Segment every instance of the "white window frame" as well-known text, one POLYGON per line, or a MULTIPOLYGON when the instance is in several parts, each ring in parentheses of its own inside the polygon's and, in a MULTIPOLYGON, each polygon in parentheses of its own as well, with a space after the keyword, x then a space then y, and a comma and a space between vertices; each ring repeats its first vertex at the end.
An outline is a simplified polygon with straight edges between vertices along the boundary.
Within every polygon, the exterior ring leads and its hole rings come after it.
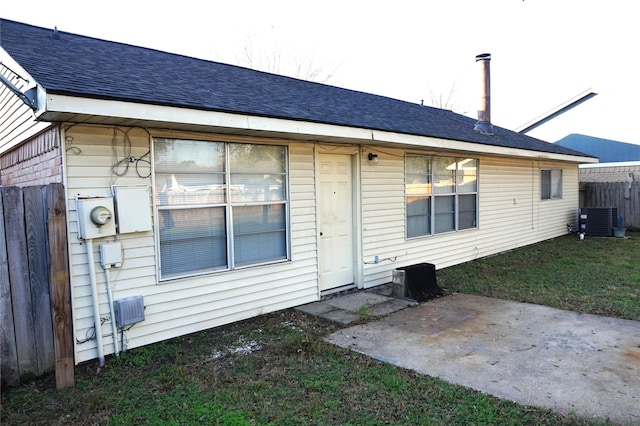
MULTIPOLYGON (((453 157, 449 156, 407 153, 405 157, 405 236, 407 240, 447 233, 473 229, 478 229, 479 207, 479 159, 475 158, 453 157), (437 179, 437 173, 434 160, 443 160, 455 166, 451 173, 450 190, 443 189, 439 191, 434 186, 437 179), (423 226, 426 224, 426 232, 411 232, 410 219, 419 219, 421 215, 416 214, 409 217, 410 211, 416 209, 410 209, 410 198, 423 203, 422 207, 426 207, 426 223, 422 222, 423 226), (475 196, 474 209, 475 217, 472 221, 474 225, 461 228, 461 208, 460 198, 467 196, 475 196), (463 163, 473 161, 475 165, 475 189, 470 191, 465 187, 464 176, 464 168, 460 167, 463 163), (414 171, 409 175, 409 168, 407 164, 411 157, 420 158, 422 162, 428 161, 428 170, 424 172, 414 171), (444 223, 436 219, 439 214, 446 221, 445 215, 452 218, 452 226, 438 229, 444 223), (443 211, 441 202, 448 198, 452 201, 451 210, 443 211)), ((447 181, 445 174, 441 174, 445 181, 447 181)))
POLYGON ((156 230, 155 234, 157 259, 156 265, 159 281, 166 281, 233 270, 242 269, 283 262, 291 260, 290 188, 289 179, 289 153, 288 146, 279 144, 265 144, 250 142, 227 142, 215 140, 206 140, 198 139, 154 137, 152 145, 152 170, 154 193, 154 210, 156 230), (217 174, 223 176, 223 193, 224 199, 212 203, 162 206, 158 196, 158 186, 163 184, 155 181, 157 176, 155 150, 156 142, 162 140, 193 141, 199 143, 224 144, 224 171, 217 174), (226 266, 212 266, 205 269, 196 269, 174 273, 163 273, 162 266, 160 220, 160 215, 167 211, 176 211, 192 209, 222 209, 224 217, 224 226, 226 266), (231 193, 233 189, 233 175, 251 175, 251 172, 242 172, 234 173, 230 166, 229 155, 232 147, 242 145, 279 147, 284 149, 284 171, 279 173, 282 177, 282 199, 271 201, 267 200, 257 201, 245 201, 233 200, 231 193), (239 264, 236 260, 234 244, 238 236, 234 233, 233 208, 238 209, 256 207, 268 208, 282 206, 284 217, 284 256, 239 264))
POLYGON ((563 176, 562 169, 554 169, 551 168, 547 169, 541 169, 540 175, 541 187, 540 185, 541 196, 541 200, 554 200, 563 198, 563 176))

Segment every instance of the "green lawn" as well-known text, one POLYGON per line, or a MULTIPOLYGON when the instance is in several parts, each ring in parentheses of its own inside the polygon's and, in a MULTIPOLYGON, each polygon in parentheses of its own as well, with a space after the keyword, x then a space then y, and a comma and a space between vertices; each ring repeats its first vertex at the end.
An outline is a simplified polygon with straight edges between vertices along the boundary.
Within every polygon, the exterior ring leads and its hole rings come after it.
POLYGON ((457 292, 476 294, 517 301, 539 304, 569 310, 635 320, 640 320, 640 233, 626 233, 630 238, 588 238, 580 240, 573 236, 565 236, 510 252, 438 271, 439 286, 457 292))
MULTIPOLYGON (((55 391, 55 379, 51 376, 2 393, 1 424, 148 425, 380 425, 384 424, 407 425, 581 425, 608 424, 590 422, 576 415, 566 416, 505 401, 387 364, 324 342, 323 337, 340 327, 289 309, 219 328, 128 351, 117 358, 107 357, 106 367, 99 371, 94 361, 76 367, 76 388, 55 391)), ((640 321, 640 233, 628 233, 629 239, 563 237, 503 254, 438 271, 439 286, 451 291, 472 293, 640 321)))

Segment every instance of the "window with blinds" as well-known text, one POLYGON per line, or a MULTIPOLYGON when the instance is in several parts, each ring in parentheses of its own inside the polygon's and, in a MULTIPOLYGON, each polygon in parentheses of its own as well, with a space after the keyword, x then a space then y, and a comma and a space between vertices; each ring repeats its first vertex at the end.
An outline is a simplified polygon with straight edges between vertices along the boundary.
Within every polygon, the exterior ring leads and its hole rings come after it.
POLYGON ((158 230, 159 269, 161 280, 282 261, 289 259, 287 148, 283 146, 158 138, 154 140, 154 188, 158 230))

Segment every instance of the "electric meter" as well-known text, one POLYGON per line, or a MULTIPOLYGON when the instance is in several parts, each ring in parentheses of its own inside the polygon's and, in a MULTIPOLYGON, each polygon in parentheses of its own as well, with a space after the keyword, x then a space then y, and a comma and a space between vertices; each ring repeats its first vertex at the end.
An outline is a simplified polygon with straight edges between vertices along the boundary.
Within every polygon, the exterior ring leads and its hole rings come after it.
POLYGON ((93 223, 98 226, 102 226, 109 222, 112 218, 112 213, 107 207, 103 206, 97 206, 92 209, 90 213, 90 218, 93 223))
POLYGON ((116 235, 116 227, 114 213, 114 206, 113 197, 103 197, 99 196, 93 197, 79 197, 76 199, 77 205, 78 238, 86 240, 116 235))

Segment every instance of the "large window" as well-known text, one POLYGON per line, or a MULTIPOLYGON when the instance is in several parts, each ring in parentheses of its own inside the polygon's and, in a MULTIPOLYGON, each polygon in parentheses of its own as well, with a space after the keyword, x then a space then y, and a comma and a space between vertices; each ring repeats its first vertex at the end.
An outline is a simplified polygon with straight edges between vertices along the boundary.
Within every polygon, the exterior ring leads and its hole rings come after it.
POLYGON ((154 142, 154 175, 160 261, 160 277, 164 279, 267 263, 289 259, 288 230, 287 147, 278 146, 157 138, 154 142))
POLYGON ((562 169, 550 169, 548 170, 541 170, 541 199, 545 200, 550 199, 562 199, 562 169))
POLYGON ((411 238, 477 227, 477 207, 478 193, 477 176, 478 160, 469 158, 459 158, 410 154, 406 156, 405 173, 406 221, 407 238, 411 238))

